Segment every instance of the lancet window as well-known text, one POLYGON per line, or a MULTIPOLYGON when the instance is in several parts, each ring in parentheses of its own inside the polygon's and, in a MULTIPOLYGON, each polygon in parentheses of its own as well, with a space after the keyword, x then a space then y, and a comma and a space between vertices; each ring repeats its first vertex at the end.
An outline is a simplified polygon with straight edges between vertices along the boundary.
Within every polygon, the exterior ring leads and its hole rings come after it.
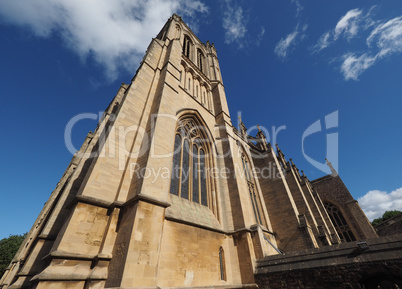
POLYGON ((208 207, 209 177, 208 179, 209 149, 208 142, 202 131, 202 128, 192 119, 184 119, 179 122, 175 137, 170 193, 208 207))
POLYGON ((260 211, 257 193, 256 187, 255 185, 253 176, 251 172, 249 163, 245 155, 243 153, 242 156, 242 162, 245 175, 247 182, 249 193, 252 205, 255 218, 257 223, 259 224, 263 224, 260 211))
POLYGON ((226 275, 225 264, 225 260, 224 251, 222 247, 220 247, 219 251, 219 255, 220 271, 220 276, 221 280, 226 280, 226 275))
POLYGON ((192 44, 192 43, 190 39, 187 35, 184 36, 183 45, 183 49, 182 53, 189 58, 190 56, 190 51, 192 44))
POLYGON ((203 70, 203 68, 204 56, 201 50, 199 49, 197 49, 197 63, 198 67, 202 72, 203 70))
POLYGON ((339 236, 342 242, 343 241, 349 242, 353 241, 356 241, 356 239, 344 217, 342 213, 337 206, 329 202, 325 202, 324 205, 327 212, 339 236))

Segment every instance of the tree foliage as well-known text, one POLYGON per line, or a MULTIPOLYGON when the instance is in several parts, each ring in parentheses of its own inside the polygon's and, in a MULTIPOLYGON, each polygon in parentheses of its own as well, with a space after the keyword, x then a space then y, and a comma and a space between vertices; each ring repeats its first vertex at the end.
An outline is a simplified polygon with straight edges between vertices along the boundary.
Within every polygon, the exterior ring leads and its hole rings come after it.
POLYGON ((11 235, 7 238, 3 238, 0 242, 0 278, 4 273, 6 269, 12 260, 17 251, 24 240, 27 234, 26 232, 25 234, 21 235, 11 235))
POLYGON ((390 211, 386 211, 383 215, 382 217, 377 218, 372 221, 372 225, 375 226, 380 224, 388 219, 389 219, 402 213, 401 211, 396 210, 392 210, 390 211))

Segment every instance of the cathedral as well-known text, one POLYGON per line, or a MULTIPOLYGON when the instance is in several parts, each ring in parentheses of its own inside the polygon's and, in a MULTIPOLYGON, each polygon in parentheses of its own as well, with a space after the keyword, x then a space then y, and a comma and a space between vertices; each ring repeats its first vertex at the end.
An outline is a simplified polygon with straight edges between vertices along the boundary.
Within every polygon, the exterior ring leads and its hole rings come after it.
POLYGON ((234 126, 229 112, 216 49, 210 42, 202 43, 178 15, 173 15, 150 44, 131 83, 121 85, 93 133, 89 132, 80 150, 76 152, 57 186, 46 203, 0 282, 0 289, 33 288, 37 289, 172 288, 402 288, 402 236, 379 237, 329 161, 326 160, 332 174, 311 181, 281 150, 277 144, 268 143, 262 130, 252 137, 241 120, 238 128, 234 126))

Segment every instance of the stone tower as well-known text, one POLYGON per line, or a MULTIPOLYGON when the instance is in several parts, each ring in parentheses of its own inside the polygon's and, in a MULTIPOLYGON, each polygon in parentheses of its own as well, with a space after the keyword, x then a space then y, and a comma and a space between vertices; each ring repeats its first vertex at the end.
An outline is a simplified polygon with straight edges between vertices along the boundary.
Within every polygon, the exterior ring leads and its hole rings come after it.
MULTIPOLYGON (((23 244, 0 282, 0 288, 72 288, 77 289, 187 287, 220 286, 224 288, 256 288, 254 276, 257 260, 273 255, 309 248, 317 248, 343 242, 313 185, 291 160, 287 161, 278 146, 275 150, 266 140, 261 129, 255 137, 248 135, 246 127, 241 121, 239 131, 231 122, 216 50, 213 44, 201 42, 178 15, 173 15, 150 44, 140 66, 130 84, 123 84, 106 110, 95 131, 88 134, 81 148, 74 156, 63 176, 39 215, 23 244)), ((366 228, 356 235, 356 239, 376 236, 366 223, 366 228)))

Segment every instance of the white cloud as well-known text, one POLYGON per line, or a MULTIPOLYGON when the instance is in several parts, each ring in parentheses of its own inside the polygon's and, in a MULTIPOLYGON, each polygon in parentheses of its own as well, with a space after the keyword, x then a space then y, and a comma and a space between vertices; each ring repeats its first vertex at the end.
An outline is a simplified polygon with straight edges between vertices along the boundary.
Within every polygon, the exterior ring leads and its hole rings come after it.
POLYGON ((362 10, 358 9, 352 9, 347 12, 338 22, 335 27, 334 32, 334 40, 337 40, 339 36, 343 33, 346 38, 350 39, 357 35, 359 27, 359 22, 362 20, 358 17, 360 17, 362 13, 362 10))
POLYGON ((339 20, 334 29, 328 31, 321 35, 318 41, 312 48, 314 54, 330 46, 342 36, 349 41, 357 36, 360 31, 372 30, 366 40, 367 47, 366 51, 354 52, 347 52, 341 57, 336 59, 341 59, 341 65, 340 70, 346 80, 357 80, 361 74, 371 67, 378 61, 393 54, 402 52, 402 16, 394 18, 385 22, 372 19, 372 14, 377 6, 372 6, 366 14, 360 9, 354 9, 350 10, 343 16, 339 20))
POLYGON ((61 36, 66 46, 75 52, 83 59, 90 56, 105 68, 105 73, 110 80, 116 79, 120 67, 132 70, 137 64, 144 53, 152 37, 156 35, 167 20, 175 12, 190 17, 197 11, 202 13, 207 11, 207 7, 199 1, 195 0, 105 0, 101 1, 61 0, 22 0, 18 1, 0 1, 0 15, 5 22, 30 29, 38 37, 49 37, 54 34, 61 36))
POLYGON ((275 54, 284 59, 285 58, 287 57, 287 54, 290 47, 295 44, 298 32, 296 28, 292 33, 288 34, 285 38, 283 38, 279 41, 275 47, 275 51, 274 49, 275 54))
POLYGON ((300 1, 298 0, 291 0, 291 4, 292 3, 296 5, 296 17, 298 17, 301 13, 304 8, 300 3, 300 1))
POLYGON ((243 14, 243 9, 235 4, 232 0, 225 0, 226 6, 223 19, 223 27, 225 31, 225 40, 224 38, 226 44, 230 44, 236 42, 242 48, 244 44, 243 41, 246 34, 247 30, 246 26, 247 22, 243 14))
POLYGON ((308 26, 304 25, 300 32, 299 29, 299 25, 297 25, 294 30, 294 31, 289 34, 284 38, 281 39, 276 45, 274 51, 274 53, 282 59, 286 59, 290 51, 297 43, 298 39, 302 40, 305 36, 305 32, 308 26))
POLYGON ((358 201, 361 207, 370 221, 374 219, 382 216, 385 211, 394 210, 402 210, 402 188, 400 188, 388 193, 384 191, 374 190, 368 192, 362 197, 358 199, 358 201))
POLYGON ((345 80, 353 79, 354 80, 358 80, 359 75, 374 64, 377 59, 376 56, 372 57, 365 53, 358 57, 357 57, 353 54, 349 53, 343 56, 344 60, 341 66, 341 72, 343 73, 345 80))
POLYGON ((386 23, 378 24, 373 30, 366 41, 369 49, 369 52, 364 53, 358 57, 349 53, 344 55, 341 70, 346 80, 350 79, 357 80, 360 75, 377 61, 383 58, 388 57, 393 54, 402 52, 402 16, 388 21, 386 23))
POLYGON ((326 48, 339 39, 341 35, 349 41, 358 35, 359 30, 366 30, 376 23, 371 19, 371 14, 376 6, 372 6, 365 15, 361 9, 354 9, 350 10, 343 16, 340 19, 337 23, 334 28, 322 34, 316 44, 312 47, 313 53, 318 52, 326 48))
POLYGON ((382 57, 388 54, 399 52, 402 52, 402 16, 390 20, 383 24, 378 25, 371 33, 367 40, 367 46, 372 47, 374 41, 377 46, 379 50, 378 55, 382 57))
POLYGON ((323 49, 327 48, 331 43, 331 32, 329 31, 321 35, 317 43, 313 48, 313 52, 317 52, 322 50, 323 49))

